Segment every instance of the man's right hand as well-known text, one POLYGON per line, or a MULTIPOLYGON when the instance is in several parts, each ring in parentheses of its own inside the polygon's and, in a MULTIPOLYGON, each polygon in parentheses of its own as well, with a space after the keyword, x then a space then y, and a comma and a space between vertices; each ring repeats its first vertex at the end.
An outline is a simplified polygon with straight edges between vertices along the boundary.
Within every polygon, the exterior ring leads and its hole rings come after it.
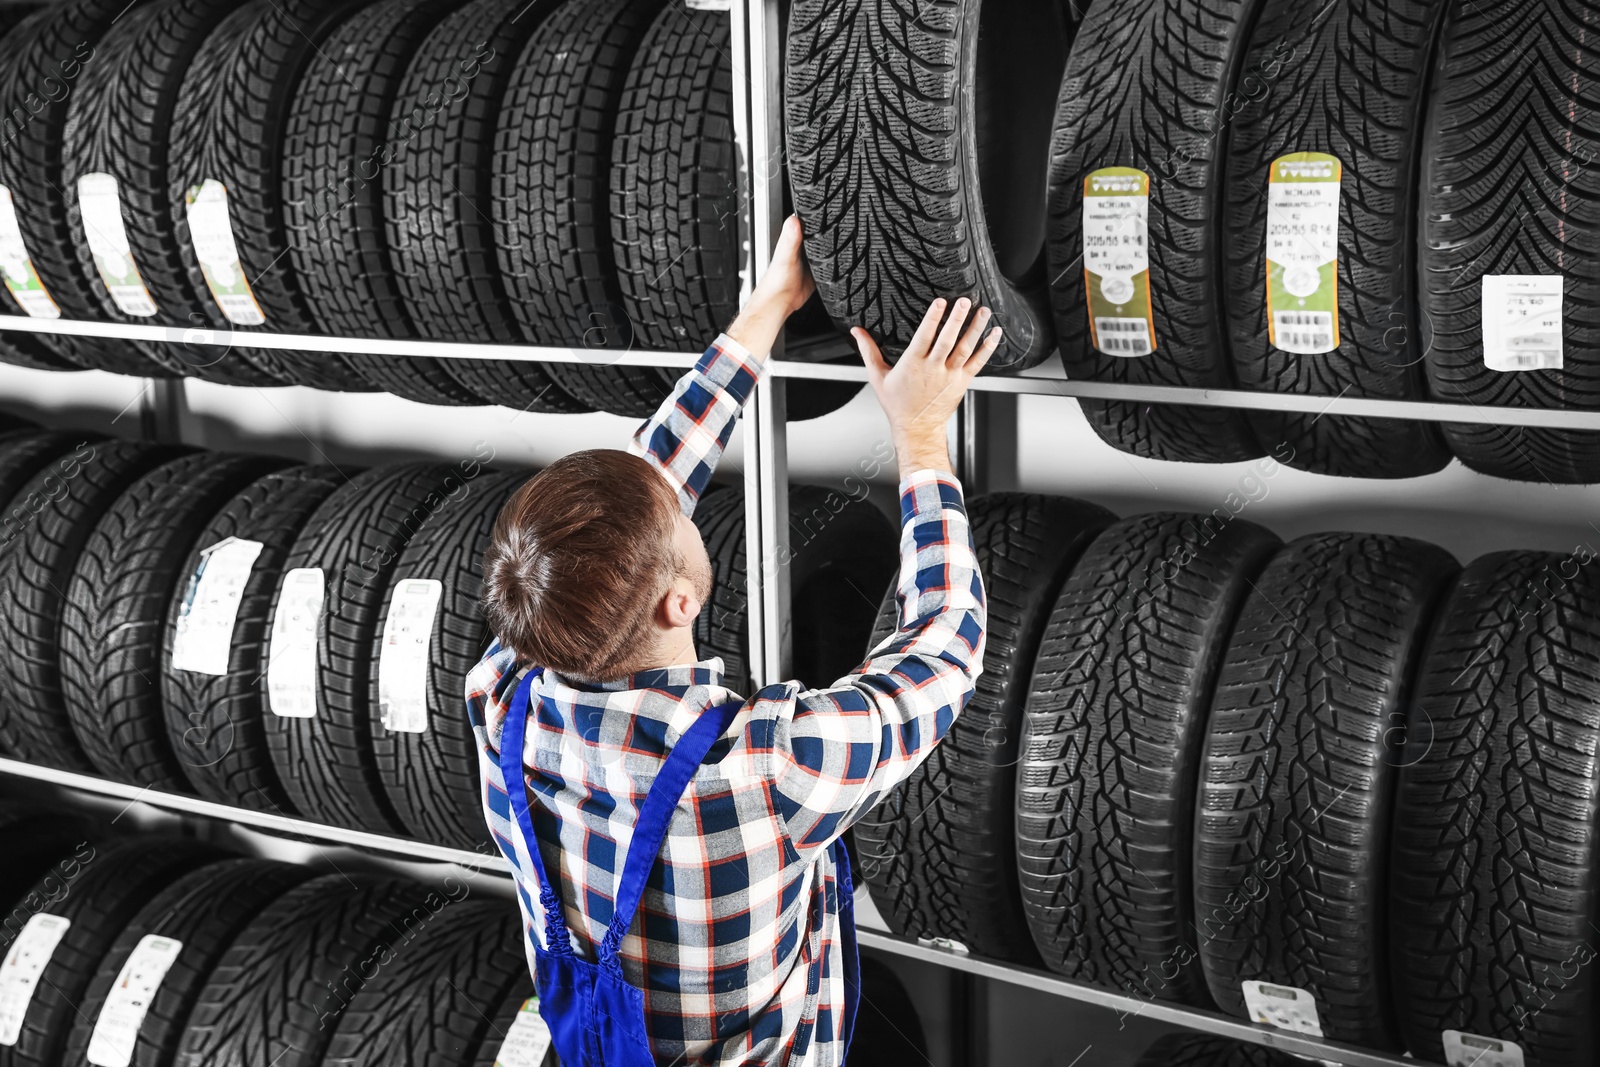
POLYGON ((992 314, 987 307, 978 308, 964 332, 971 306, 969 299, 961 298, 954 303, 947 321, 939 328, 948 304, 943 298, 934 301, 899 361, 891 367, 866 329, 852 329, 875 392, 889 420, 902 476, 920 468, 953 471, 947 445, 947 425, 974 377, 988 361, 1002 339, 1002 330, 997 327, 983 335, 992 314))

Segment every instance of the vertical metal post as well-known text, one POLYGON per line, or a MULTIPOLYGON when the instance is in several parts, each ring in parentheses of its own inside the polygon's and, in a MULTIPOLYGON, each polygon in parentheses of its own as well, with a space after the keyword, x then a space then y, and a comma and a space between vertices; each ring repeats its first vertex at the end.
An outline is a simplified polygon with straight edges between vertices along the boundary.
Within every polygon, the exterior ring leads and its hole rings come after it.
POLYGON ((952 458, 965 493, 969 498, 980 494, 1015 490, 1019 486, 1018 467, 1018 396, 1011 394, 972 391, 966 395, 953 422, 952 433, 952 458))
MULTIPOLYGON (((762 685, 784 680, 789 675, 791 646, 788 568, 788 488, 785 383, 782 378, 768 377, 758 386, 744 414, 746 516, 747 614, 752 675, 762 685)), ((779 43, 779 0, 735 0, 730 10, 734 63, 735 140, 739 154, 740 198, 745 229, 742 298, 747 298, 769 259, 783 220, 782 174, 781 58, 779 43)), ((782 339, 773 349, 772 358, 781 357, 782 339)))
POLYGON ((139 398, 140 436, 143 441, 167 444, 182 443, 181 416, 186 407, 186 396, 182 379, 147 379, 139 398))

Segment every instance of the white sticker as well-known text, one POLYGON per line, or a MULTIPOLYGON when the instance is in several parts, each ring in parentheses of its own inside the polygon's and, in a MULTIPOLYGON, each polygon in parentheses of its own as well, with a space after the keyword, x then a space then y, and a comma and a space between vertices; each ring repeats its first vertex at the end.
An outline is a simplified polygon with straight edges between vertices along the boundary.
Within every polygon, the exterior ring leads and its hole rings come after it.
POLYGON ((229 537, 203 550, 198 565, 190 578, 177 622, 171 663, 174 669, 220 676, 228 672, 234 625, 253 566, 264 546, 256 541, 229 537))
POLYGON ((403 579, 396 584, 386 621, 379 656, 378 696, 381 719, 385 728, 394 731, 420 733, 426 731, 429 682, 429 650, 434 621, 442 593, 442 583, 434 579, 403 579))
POLYGON ((550 1031, 538 1012, 538 1002, 535 996, 524 1003, 501 1045, 494 1063, 494 1067, 543 1067, 544 1061, 552 1043, 550 1031))
POLYGON ((1269 169, 1266 246, 1269 340, 1274 347, 1291 354, 1312 355, 1336 351, 1339 346, 1337 269, 1342 163, 1334 156, 1316 152, 1296 152, 1275 159, 1269 169))
POLYGON ((685 0, 685 7, 690 10, 727 12, 731 10, 732 0, 685 0))
POLYGON ((1564 278, 1560 275, 1503 275, 1482 277, 1482 317, 1484 365, 1491 370, 1509 372, 1563 368, 1563 314, 1564 278))
POLYGON ((1485 1037, 1454 1030, 1447 1030, 1442 1033, 1443 1049, 1448 1067, 1525 1067, 1524 1055, 1519 1045, 1502 1039, 1485 1037))
POLYGON ((1083 196, 1083 259, 1094 346, 1099 352, 1116 357, 1143 357, 1154 352, 1149 281, 1149 175, 1134 168, 1110 167, 1093 171, 1085 178, 1083 196))
POLYGON ((1242 986, 1248 1014, 1253 1021, 1282 1029, 1322 1037, 1323 1033, 1314 999, 1310 993, 1302 989, 1254 981, 1243 981, 1242 986))
POLYGON ((186 213, 193 247, 209 289, 225 317, 234 325, 257 326, 265 324, 265 318, 244 274, 232 232, 225 185, 213 179, 208 179, 189 190, 186 199, 186 213))
POLYGON ((129 1067, 142 1023, 160 985, 182 948, 182 943, 174 939, 147 934, 139 942, 121 969, 98 1015, 87 1051, 87 1061, 97 1067, 129 1067))
POLYGON ((59 942, 71 925, 67 918, 42 913, 30 916, 15 940, 0 967, 0 1046, 15 1046, 34 991, 59 942))
POLYGON ((77 189, 84 234, 101 278, 117 307, 126 315, 137 317, 153 317, 157 309, 134 263, 121 212, 119 187, 115 176, 97 171, 78 178, 77 189))
POLYGON ((60 319, 60 310, 46 290, 33 265, 18 224, 12 197, 8 188, 0 185, 0 270, 7 288, 21 309, 30 317, 60 319))
POLYGON ((322 568, 293 568, 284 575, 272 624, 268 678, 269 709, 277 716, 310 718, 316 716, 318 672, 317 641, 324 599, 325 581, 322 568))

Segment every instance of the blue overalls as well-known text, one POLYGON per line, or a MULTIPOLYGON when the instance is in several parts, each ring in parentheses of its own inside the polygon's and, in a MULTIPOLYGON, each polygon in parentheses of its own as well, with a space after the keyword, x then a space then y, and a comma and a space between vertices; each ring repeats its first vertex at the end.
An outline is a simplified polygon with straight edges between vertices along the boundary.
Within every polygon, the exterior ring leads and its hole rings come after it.
MULTIPOLYGON (((536 961, 536 983, 540 1014, 549 1028, 562 1067, 655 1067, 646 1032, 643 993, 627 983, 617 952, 635 916, 649 874, 658 856, 677 805, 712 745, 730 726, 744 702, 734 701, 706 709, 669 752, 642 806, 618 883, 613 919, 592 963, 579 958, 573 950, 554 882, 547 875, 532 822, 522 758, 531 687, 540 670, 531 670, 519 684, 504 723, 499 759, 512 811, 538 879, 547 945, 541 946, 531 927, 528 933, 536 961)), ((846 994, 842 1032, 848 1049, 860 995, 851 867, 841 838, 832 844, 839 898, 839 925, 846 994)))

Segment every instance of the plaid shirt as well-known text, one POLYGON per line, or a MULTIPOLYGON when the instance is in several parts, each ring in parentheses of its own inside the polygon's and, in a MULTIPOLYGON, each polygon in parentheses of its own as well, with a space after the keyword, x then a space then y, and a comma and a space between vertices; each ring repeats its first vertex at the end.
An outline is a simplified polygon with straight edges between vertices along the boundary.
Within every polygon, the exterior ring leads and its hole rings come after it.
MULTIPOLYGON (((926 758, 971 697, 986 639, 983 591, 959 484, 948 474, 919 470, 901 482, 900 629, 876 647, 858 671, 826 689, 805 691, 795 682, 766 686, 749 699, 685 791, 621 952, 628 981, 644 990, 648 1031, 658 1063, 838 1065, 844 984, 836 936, 838 908, 830 843, 926 758)), ((524 756, 531 807, 546 869, 560 872, 559 892, 576 951, 590 960, 612 917, 614 891, 640 807, 667 752, 705 708, 740 698, 725 685, 720 658, 641 672, 611 684, 583 684, 548 671, 534 684, 524 756)), ((759 376, 760 363, 724 335, 716 341, 634 440, 630 450, 654 462, 678 491, 684 512, 691 513, 759 376)), ((523 920, 545 938, 532 865, 512 821, 497 752, 506 710, 527 668, 496 642, 466 680, 468 712, 476 735, 487 823, 516 877, 523 920)))

